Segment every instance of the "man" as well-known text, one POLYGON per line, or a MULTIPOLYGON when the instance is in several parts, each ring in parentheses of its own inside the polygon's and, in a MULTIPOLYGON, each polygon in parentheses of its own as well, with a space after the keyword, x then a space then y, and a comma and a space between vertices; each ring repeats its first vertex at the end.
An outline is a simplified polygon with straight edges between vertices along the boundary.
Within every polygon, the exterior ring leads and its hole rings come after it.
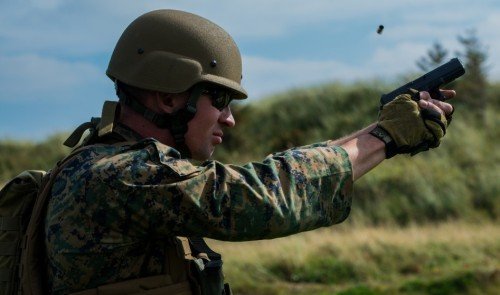
MULTIPOLYGON (((209 159, 217 145, 223 143, 224 130, 236 125, 230 109, 230 100, 247 98, 247 94, 240 84, 242 76, 240 52, 232 39, 222 28, 203 18, 186 12, 170 10, 157 10, 143 15, 130 24, 119 40, 111 58, 107 74, 115 83, 119 103, 105 102, 102 119, 94 119, 78 128, 66 142, 73 147, 79 142, 84 130, 91 129, 79 148, 65 163, 53 182, 47 207, 44 227, 49 291, 54 294, 134 294, 146 290, 160 294, 230 294, 230 288, 223 283, 220 255, 210 250, 198 236, 226 240, 250 240, 280 237, 342 222, 350 212, 352 183, 387 158, 402 153, 414 153, 438 146, 453 110, 450 104, 431 99, 428 93, 414 93, 401 96, 381 109, 379 121, 347 137, 283 151, 269 156, 262 161, 241 166, 223 164, 209 159), (200 160, 203 164, 196 164, 192 160, 200 160)), ((447 98, 455 97, 455 91, 442 91, 447 98)))

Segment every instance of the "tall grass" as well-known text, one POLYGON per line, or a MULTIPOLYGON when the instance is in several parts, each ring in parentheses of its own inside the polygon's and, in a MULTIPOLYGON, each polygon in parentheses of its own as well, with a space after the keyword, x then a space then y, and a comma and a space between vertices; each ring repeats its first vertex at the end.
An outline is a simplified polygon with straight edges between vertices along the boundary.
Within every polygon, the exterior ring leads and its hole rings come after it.
MULTIPOLYGON (((496 148, 500 139, 500 119, 498 107, 499 95, 495 90, 500 88, 498 84, 491 84, 489 92, 491 107, 481 113, 469 109, 463 104, 457 104, 454 119, 440 147, 432 151, 419 154, 413 157, 399 156, 385 162, 355 184, 354 210, 348 222, 367 224, 394 224, 405 225, 411 222, 421 223, 457 219, 478 220, 485 219, 498 220, 500 213, 500 149, 496 148)), ((288 91, 253 103, 235 105, 234 111, 237 122, 236 128, 226 131, 225 143, 217 148, 214 157, 224 162, 239 163, 261 159, 267 154, 291 147, 344 136, 376 120, 380 94, 388 91, 389 87, 375 81, 346 85, 335 83, 288 91)), ((56 135, 41 143, 0 141, 0 184, 25 169, 48 169, 70 151, 61 145, 65 135, 56 135)), ((460 95, 455 100, 460 101, 460 95)))
POLYGON ((209 244, 224 254, 226 279, 231 283, 237 294, 428 294, 499 294, 500 290, 500 227, 491 223, 476 223, 451 222, 438 225, 417 226, 413 224, 405 228, 389 226, 381 227, 360 227, 349 225, 341 225, 279 239, 240 243, 223 242, 210 240, 209 244))

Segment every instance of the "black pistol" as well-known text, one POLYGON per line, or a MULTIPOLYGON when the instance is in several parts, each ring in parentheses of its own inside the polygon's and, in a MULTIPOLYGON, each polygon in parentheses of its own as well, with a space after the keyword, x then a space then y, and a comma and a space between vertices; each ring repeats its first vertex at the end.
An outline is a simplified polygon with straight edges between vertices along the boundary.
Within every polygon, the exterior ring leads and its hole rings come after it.
POLYGON ((394 99, 401 94, 408 93, 409 88, 411 88, 420 91, 428 91, 432 98, 439 100, 444 100, 439 90, 441 86, 447 84, 466 73, 462 64, 458 58, 454 58, 444 64, 416 79, 387 94, 382 94, 380 101, 382 106, 394 99))

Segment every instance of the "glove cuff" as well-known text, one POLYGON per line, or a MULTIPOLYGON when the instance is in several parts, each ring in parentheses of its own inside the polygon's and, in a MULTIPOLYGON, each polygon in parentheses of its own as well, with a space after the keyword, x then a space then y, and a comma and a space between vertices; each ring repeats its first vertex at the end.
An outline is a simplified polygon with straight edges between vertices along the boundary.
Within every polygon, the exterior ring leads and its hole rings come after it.
POLYGON ((385 145, 385 149, 386 159, 387 159, 391 158, 397 154, 398 154, 397 150, 398 150, 395 142, 387 131, 383 128, 377 125, 374 129, 368 133, 382 141, 385 145))

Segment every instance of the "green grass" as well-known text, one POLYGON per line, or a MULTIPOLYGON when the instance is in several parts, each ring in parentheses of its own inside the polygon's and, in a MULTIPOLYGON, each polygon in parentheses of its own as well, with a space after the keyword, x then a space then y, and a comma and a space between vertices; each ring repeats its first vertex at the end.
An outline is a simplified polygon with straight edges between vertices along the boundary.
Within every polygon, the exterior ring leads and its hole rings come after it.
POLYGON ((477 224, 450 222, 439 225, 411 226, 405 228, 395 227, 361 227, 346 225, 305 233, 285 238, 266 241, 235 243, 210 241, 211 245, 225 256, 225 270, 227 279, 238 294, 500 294, 500 262, 500 227, 493 223, 477 224))

